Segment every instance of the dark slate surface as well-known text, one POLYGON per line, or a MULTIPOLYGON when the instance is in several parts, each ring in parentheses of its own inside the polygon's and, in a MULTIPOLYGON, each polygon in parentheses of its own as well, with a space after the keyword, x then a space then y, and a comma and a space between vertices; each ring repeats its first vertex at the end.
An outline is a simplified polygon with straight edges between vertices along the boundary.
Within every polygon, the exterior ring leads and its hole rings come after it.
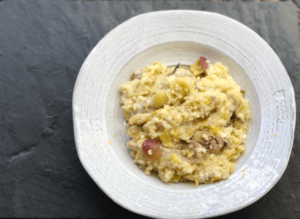
MULTIPOLYGON (((112 201, 98 188, 85 171, 79 161, 75 148, 73 132, 71 101, 74 84, 81 65, 90 51, 107 32, 126 19, 144 12, 166 9, 188 9, 214 11, 235 18, 254 30, 270 44, 282 60, 293 82, 297 100, 300 94, 300 55, 296 8, 291 2, 275 3, 206 3, 191 1, 180 2, 176 1, 137 2, 51 1, 0 1, 0 195, 0 217, 80 217, 115 218, 119 215, 135 218, 141 217, 122 208, 112 201), (53 131, 50 135, 42 134, 49 128, 53 131)), ((244 209, 219 218, 244 218, 248 219, 283 218, 295 219, 300 217, 300 158, 299 114, 298 112, 295 140, 290 162, 284 175, 272 190, 256 203, 244 209)), ((296 108, 300 108, 298 100, 296 108)))
POLYGON ((295 2, 300 8, 300 0, 295 0, 295 2))

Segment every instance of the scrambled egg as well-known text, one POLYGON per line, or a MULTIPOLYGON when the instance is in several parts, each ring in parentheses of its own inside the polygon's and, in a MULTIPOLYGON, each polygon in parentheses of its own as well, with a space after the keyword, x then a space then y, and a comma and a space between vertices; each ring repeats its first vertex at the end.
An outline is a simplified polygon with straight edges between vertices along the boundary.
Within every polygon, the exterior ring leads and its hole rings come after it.
POLYGON ((234 160, 240 156, 245 150, 245 145, 250 117, 249 102, 242 97, 244 93, 228 73, 228 68, 219 62, 212 65, 207 59, 205 64, 201 59, 187 68, 180 68, 169 67, 157 62, 136 72, 131 76, 131 80, 121 86, 121 105, 127 122, 126 126, 127 132, 131 139, 127 144, 135 163, 148 175, 153 171, 157 172, 160 179, 165 182, 194 181, 196 185, 200 183, 208 183, 227 178, 234 170, 234 160))

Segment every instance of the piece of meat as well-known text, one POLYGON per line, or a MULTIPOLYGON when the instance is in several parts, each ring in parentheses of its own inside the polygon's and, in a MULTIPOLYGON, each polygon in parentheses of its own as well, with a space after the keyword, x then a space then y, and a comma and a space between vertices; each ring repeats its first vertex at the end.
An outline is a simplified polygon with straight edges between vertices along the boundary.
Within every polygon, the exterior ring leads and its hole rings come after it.
POLYGON ((193 140, 197 141, 198 142, 203 146, 208 146, 212 140, 213 138, 214 137, 210 136, 209 132, 205 131, 196 131, 194 137, 193 135, 193 140), (207 139, 205 138, 206 136, 207 138, 207 139))
POLYGON ((196 158, 201 158, 205 153, 206 155, 206 148, 203 146, 198 142, 194 140, 191 140, 189 144, 189 148, 190 150, 193 154, 193 156, 191 157, 196 158))
POLYGON ((197 131, 193 137, 194 140, 198 142, 203 146, 205 147, 208 153, 212 153, 218 155, 220 155, 222 151, 224 148, 228 148, 230 147, 230 143, 228 139, 226 138, 214 136, 209 135, 208 132, 204 131, 197 131))
POLYGON ((222 138, 223 142, 224 148, 226 148, 226 149, 230 147, 230 143, 228 139, 226 138, 222 138))
POLYGON ((181 140, 179 143, 179 149, 188 149, 189 147, 187 143, 185 141, 181 140))
POLYGON ((221 153, 222 147, 220 143, 219 145, 217 141, 214 137, 213 139, 208 147, 208 152, 211 153, 218 155, 222 154, 221 153))
POLYGON ((202 146, 198 143, 198 142, 194 140, 190 140, 189 144, 193 146, 195 148, 202 146))
POLYGON ((211 153, 218 155, 221 154, 222 150, 225 148, 229 148, 230 146, 229 140, 225 138, 213 136, 213 140, 212 140, 210 145, 208 147, 208 152, 211 153))

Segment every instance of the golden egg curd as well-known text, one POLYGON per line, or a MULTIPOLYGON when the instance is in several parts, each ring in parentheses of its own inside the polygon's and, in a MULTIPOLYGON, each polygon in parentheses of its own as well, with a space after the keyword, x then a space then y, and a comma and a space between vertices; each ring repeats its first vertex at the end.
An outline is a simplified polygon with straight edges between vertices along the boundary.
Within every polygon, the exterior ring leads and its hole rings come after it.
POLYGON ((197 62, 187 67, 168 67, 161 63, 157 62, 135 72, 131 77, 129 81, 121 86, 121 104, 126 122, 126 130, 131 140, 126 143, 131 150, 131 154, 136 164, 148 175, 153 171, 158 173, 158 177, 164 182, 194 181, 196 186, 200 183, 209 183, 227 178, 234 170, 234 162, 245 150, 245 146, 250 117, 249 102, 244 99, 244 92, 233 79, 228 72, 228 68, 219 62, 212 64, 202 56, 197 62))

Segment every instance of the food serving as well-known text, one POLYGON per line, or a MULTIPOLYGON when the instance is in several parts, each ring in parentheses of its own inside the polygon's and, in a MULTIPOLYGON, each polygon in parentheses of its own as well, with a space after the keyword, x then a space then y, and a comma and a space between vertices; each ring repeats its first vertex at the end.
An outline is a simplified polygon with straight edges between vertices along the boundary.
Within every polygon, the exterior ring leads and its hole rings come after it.
POLYGON ((196 186, 200 183, 209 183, 227 178, 234 170, 234 162, 245 150, 245 146, 250 117, 249 103, 244 98, 244 93, 230 75, 226 66, 219 62, 212 64, 206 58, 201 56, 197 62, 187 67, 178 65, 174 67, 168 67, 161 63, 157 62, 133 73, 129 81, 121 86, 121 104, 126 122, 126 131, 131 140, 126 143, 130 150, 135 163, 149 175, 153 171, 158 173, 158 177, 164 182, 194 181, 196 186))

